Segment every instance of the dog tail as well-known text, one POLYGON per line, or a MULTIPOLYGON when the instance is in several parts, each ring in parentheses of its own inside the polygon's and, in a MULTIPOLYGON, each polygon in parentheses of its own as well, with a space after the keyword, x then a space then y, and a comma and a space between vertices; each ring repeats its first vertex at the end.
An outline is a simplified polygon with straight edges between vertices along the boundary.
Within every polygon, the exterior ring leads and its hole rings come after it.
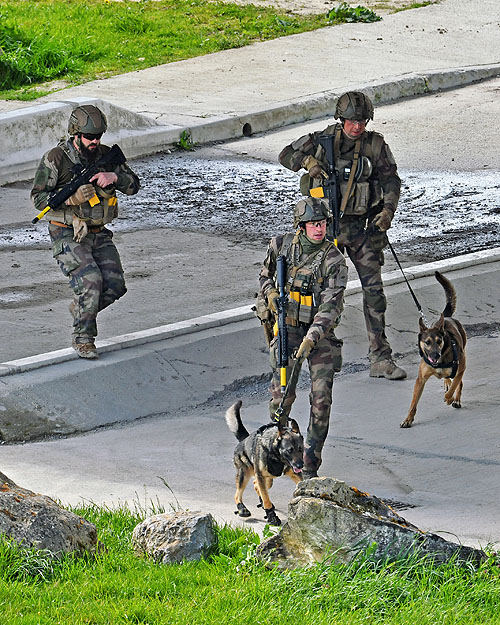
POLYGON ((443 275, 439 272, 435 270, 435 276, 437 280, 443 287, 445 291, 446 297, 446 304, 442 314, 445 317, 451 317, 455 311, 456 307, 456 293, 454 288, 450 281, 443 275))
POLYGON ((234 434, 238 441, 242 441, 248 437, 249 433, 244 426, 242 422, 240 414, 240 410, 242 405, 242 401, 240 400, 235 403, 226 411, 225 415, 225 419, 227 424, 230 431, 234 434))

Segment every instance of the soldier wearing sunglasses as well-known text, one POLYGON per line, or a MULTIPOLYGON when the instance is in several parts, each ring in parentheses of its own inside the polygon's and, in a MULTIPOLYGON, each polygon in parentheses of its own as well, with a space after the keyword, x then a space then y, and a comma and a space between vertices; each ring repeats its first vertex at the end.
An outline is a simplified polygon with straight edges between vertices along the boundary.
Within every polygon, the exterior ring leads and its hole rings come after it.
MULTIPOLYGON (((125 163, 116 166, 107 165, 108 171, 100 171, 68 198, 64 204, 49 211, 46 215, 53 254, 63 274, 68 278, 73 294, 70 310, 73 318, 72 346, 80 357, 93 360, 98 357, 94 341, 97 334, 97 314, 127 292, 119 253, 112 240, 113 233, 105 226, 118 215, 118 203, 116 190, 128 195, 137 193, 140 186, 138 177, 125 163)), ((101 138, 107 129, 107 120, 101 110, 92 105, 81 105, 70 114, 68 129, 69 139, 62 139, 56 147, 48 151, 42 158, 35 175, 31 197, 37 211, 43 209, 51 195, 59 190, 72 180, 74 176, 101 159, 111 148, 101 143, 101 138)))

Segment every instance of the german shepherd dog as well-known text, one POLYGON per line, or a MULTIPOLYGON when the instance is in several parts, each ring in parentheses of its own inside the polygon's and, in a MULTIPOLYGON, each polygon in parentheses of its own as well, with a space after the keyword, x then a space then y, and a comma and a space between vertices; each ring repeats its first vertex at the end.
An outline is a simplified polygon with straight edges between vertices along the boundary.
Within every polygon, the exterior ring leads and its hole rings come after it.
POLYGON ((243 493, 250 478, 254 475, 254 487, 260 499, 259 507, 263 507, 265 513, 264 518, 272 525, 280 525, 281 521, 277 515, 274 506, 271 502, 268 491, 272 486, 273 480, 283 474, 288 476, 297 484, 302 478, 301 473, 303 465, 304 442, 296 420, 290 419, 291 427, 282 426, 276 423, 266 424, 250 434, 244 426, 241 419, 240 412, 242 402, 238 401, 226 411, 225 418, 230 431, 234 434, 239 442, 235 449, 233 459, 236 470, 236 487, 235 500, 237 509, 234 513, 244 518, 252 515, 243 502, 243 493))
POLYGON ((438 321, 431 327, 427 328, 421 318, 419 319, 420 330, 418 337, 418 343, 421 359, 409 412, 406 418, 399 426, 403 428, 411 427, 417 410, 417 406, 427 380, 432 376, 444 379, 444 402, 456 408, 461 408, 461 397, 463 386, 462 380, 466 367, 466 359, 465 348, 467 339, 465 330, 460 322, 452 317, 456 307, 456 294, 451 282, 436 270, 435 275, 438 282, 443 286, 446 297, 446 305, 438 321))

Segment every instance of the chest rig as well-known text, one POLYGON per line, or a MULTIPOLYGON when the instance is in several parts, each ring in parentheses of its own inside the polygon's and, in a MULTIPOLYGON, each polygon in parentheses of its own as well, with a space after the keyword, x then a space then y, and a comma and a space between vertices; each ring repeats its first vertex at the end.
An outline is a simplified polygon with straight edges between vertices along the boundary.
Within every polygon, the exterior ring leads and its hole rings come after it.
MULTIPOLYGON (((327 128, 323 134, 334 134, 334 156, 335 168, 340 191, 341 200, 340 213, 350 216, 365 216, 371 208, 382 200, 383 194, 378 178, 374 174, 374 165, 379 159, 384 140, 380 134, 373 132, 366 132, 356 141, 352 142, 346 138, 340 124, 336 124, 327 128)), ((319 144, 314 155, 319 162, 324 162, 326 157, 322 146, 319 144)), ((313 188, 321 184, 321 182, 310 178, 307 173, 309 188, 313 188)), ((303 183, 301 179, 301 191, 303 183)))
POLYGON ((285 255, 288 267, 286 288, 289 298, 286 322, 290 326, 309 325, 312 321, 318 309, 320 296, 324 279, 319 273, 321 265, 328 252, 333 245, 331 241, 325 240, 318 250, 300 260, 301 250, 297 234, 286 235, 279 253, 285 255))
MULTIPOLYGON (((108 192, 101 188, 96 186, 96 198, 92 198, 90 202, 86 202, 80 205, 70 207, 62 206, 58 209, 50 212, 49 218, 66 224, 71 226, 74 214, 89 225, 101 226, 112 221, 118 214, 118 201, 115 190, 108 192)), ((74 175, 78 175, 84 168, 81 162, 78 154, 69 141, 65 141, 58 144, 66 157, 63 162, 63 168, 58 177, 65 182, 70 181, 74 175)))

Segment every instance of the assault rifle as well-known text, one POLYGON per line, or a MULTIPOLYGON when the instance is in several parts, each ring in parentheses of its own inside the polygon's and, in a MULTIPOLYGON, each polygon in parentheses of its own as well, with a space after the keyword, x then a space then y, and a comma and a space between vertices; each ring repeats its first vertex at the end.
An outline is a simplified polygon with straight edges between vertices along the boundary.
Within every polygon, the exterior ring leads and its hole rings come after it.
POLYGON ((310 189, 310 195, 314 197, 327 198, 332 218, 332 222, 328 234, 337 246, 337 242, 340 226, 340 220, 339 197, 340 195, 334 159, 334 136, 329 134, 319 136, 319 142, 325 152, 328 178, 321 186, 310 189))
MULTIPOLYGON (((108 152, 92 165, 84 169, 80 167, 76 168, 75 177, 67 184, 58 191, 50 195, 46 207, 31 221, 35 225, 49 210, 54 209, 65 203, 68 198, 75 193, 81 185, 88 184, 91 178, 100 171, 103 166, 111 165, 116 166, 125 163, 126 158, 120 147, 115 143, 108 152)), ((100 202, 99 198, 95 194, 89 201, 92 207, 100 202)))
POLYGON ((278 332, 278 360, 277 364, 280 369, 280 376, 281 392, 284 393, 286 386, 286 369, 288 365, 288 336, 286 323, 286 319, 288 303, 288 297, 286 291, 286 279, 287 275, 286 258, 282 255, 277 256, 277 281, 279 292, 279 296, 276 301, 277 302, 278 332))

